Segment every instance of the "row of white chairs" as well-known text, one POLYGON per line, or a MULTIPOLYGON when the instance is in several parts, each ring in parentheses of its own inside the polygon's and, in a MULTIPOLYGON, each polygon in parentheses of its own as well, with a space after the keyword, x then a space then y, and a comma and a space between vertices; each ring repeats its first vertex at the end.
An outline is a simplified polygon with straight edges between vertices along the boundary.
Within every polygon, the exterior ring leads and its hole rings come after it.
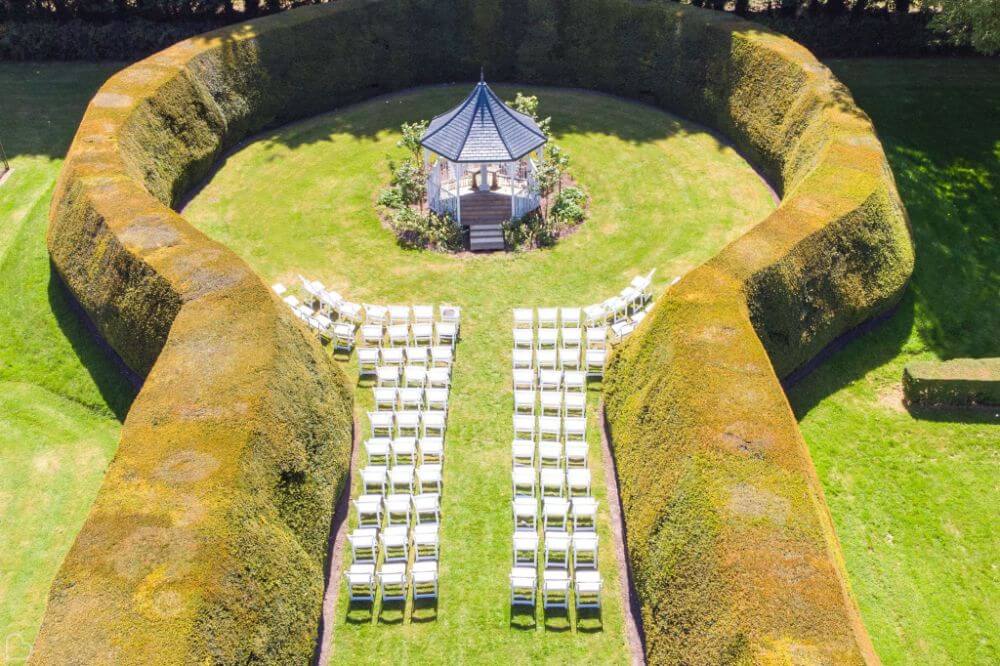
POLYGON ((582 371, 589 377, 602 377, 607 358, 607 350, 603 348, 592 348, 584 349, 581 355, 581 348, 536 349, 531 348, 513 348, 512 353, 512 369, 556 370, 565 372, 582 371))
POLYGON ((645 275, 636 277, 616 295, 600 303, 581 307, 562 307, 518 308, 514 310, 515 328, 552 328, 561 327, 565 328, 594 327, 621 320, 642 307, 651 300, 651 288, 655 268, 645 275))
POLYGON ((447 412, 450 390, 446 387, 430 387, 426 388, 415 386, 410 387, 374 386, 374 412, 386 411, 390 412, 401 411, 436 411, 447 412))
MULTIPOLYGON (((552 608, 568 609, 570 595, 573 594, 576 609, 599 609, 601 604, 600 593, 602 585, 599 571, 588 569, 576 571, 573 578, 563 568, 544 569, 542 579, 543 608, 547 609, 552 608)), ((510 575, 510 602, 512 606, 524 605, 534 607, 536 603, 536 592, 539 585, 537 568, 529 567, 513 566, 510 575)))
POLYGON ((443 465, 444 458, 443 437, 427 437, 423 438, 407 437, 392 438, 384 437, 366 439, 363 445, 365 450, 367 465, 380 465, 387 466, 391 464, 443 465))
POLYGON ((568 498, 557 496, 542 497, 541 502, 534 496, 515 495, 512 504, 515 533, 529 530, 537 532, 540 521, 543 531, 556 530, 567 531, 571 525, 574 532, 596 532, 598 501, 591 495, 584 495, 568 498))
POLYGON ((437 437, 444 438, 447 424, 447 414, 443 411, 400 410, 398 411, 374 411, 368 413, 370 425, 370 437, 375 438, 396 438, 413 437, 426 438, 437 437))
POLYGON ((512 331, 515 348, 553 349, 558 347, 569 348, 579 348, 585 344, 586 348, 593 349, 602 349, 607 347, 607 327, 575 328, 547 328, 531 329, 514 327, 512 331))
POLYGON ((361 469, 362 493, 366 495, 394 497, 398 500, 404 495, 408 496, 415 493, 414 498, 421 497, 423 502, 431 502, 429 495, 441 493, 442 477, 442 463, 424 463, 417 465, 409 462, 390 465, 369 464, 361 469))
POLYGON ((376 574, 376 564, 366 563, 354 563, 345 573, 351 602, 365 602, 373 604, 379 592, 383 603, 405 603, 411 594, 414 601, 438 598, 438 560, 415 561, 410 567, 406 562, 385 562, 376 574))
POLYGON ((564 469, 560 467, 540 467, 514 466, 512 470, 512 486, 515 499, 522 497, 534 498, 539 493, 543 498, 552 496, 560 497, 591 496, 592 473, 588 467, 569 467, 564 469))
POLYGON ((514 409, 516 413, 535 414, 537 410, 543 415, 581 417, 585 416, 586 406, 586 394, 577 391, 559 390, 538 390, 532 388, 528 389, 514 389, 514 409))
POLYGON ((403 366, 389 365, 376 365, 374 371, 376 387, 401 388, 449 388, 451 384, 451 367, 429 367, 421 365, 407 365, 403 366))
POLYGON ((571 442, 575 441, 586 442, 586 418, 574 416, 551 416, 515 413, 513 417, 514 438, 535 441, 543 441, 547 440, 571 442))
POLYGON ((364 376, 374 375, 377 367, 381 365, 388 366, 421 365, 427 367, 441 367, 450 368, 454 361, 454 350, 451 346, 436 345, 429 347, 419 347, 359 348, 358 353, 359 372, 364 376))
MULTIPOLYGON (((513 470, 520 468, 562 468, 587 467, 589 463, 589 448, 585 440, 572 440, 564 443, 558 440, 545 440, 537 442, 529 439, 514 439, 512 445, 513 470)), ((514 474, 516 479, 516 470, 514 474)))
POLYGON ((415 561, 438 560, 440 541, 438 523, 424 522, 413 526, 398 524, 385 527, 358 527, 348 537, 352 552, 352 561, 356 563, 368 563, 377 565, 380 561, 389 562, 408 562, 412 553, 415 561))
MULTIPOLYGON (((412 519, 417 524, 433 523, 437 525, 440 521, 440 492, 414 493, 406 491, 407 487, 405 482, 400 484, 403 491, 385 495, 386 485, 381 485, 378 479, 372 478, 370 488, 376 492, 366 492, 352 501, 355 508, 358 526, 380 528, 395 525, 410 525, 412 519)), ((377 476, 377 471, 371 471, 373 477, 377 476)), ((388 474, 383 468, 382 475, 388 474)))
POLYGON ((586 373, 576 370, 565 370, 547 369, 537 370, 533 368, 515 368, 512 373, 514 390, 529 390, 554 391, 563 390, 567 392, 583 393, 586 391, 587 379, 586 373))
POLYGON ((514 566, 539 566, 538 553, 542 552, 541 564, 546 569, 558 568, 563 569, 596 569, 598 565, 598 538, 595 532, 578 532, 571 534, 567 531, 554 529, 543 531, 543 540, 535 530, 515 530, 513 540, 513 556, 514 566))
POLYGON ((360 326, 360 338, 362 345, 373 347, 387 346, 392 347, 446 345, 452 347, 457 343, 458 333, 458 326, 451 322, 436 322, 434 323, 396 324, 385 326, 378 324, 365 324, 360 326))

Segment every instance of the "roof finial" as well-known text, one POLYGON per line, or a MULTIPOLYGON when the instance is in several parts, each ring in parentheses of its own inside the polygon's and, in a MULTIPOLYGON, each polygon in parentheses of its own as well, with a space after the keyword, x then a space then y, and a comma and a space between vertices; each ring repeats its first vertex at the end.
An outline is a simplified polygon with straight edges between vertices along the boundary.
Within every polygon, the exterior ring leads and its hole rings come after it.
POLYGON ((481 65, 481 70, 480 83, 484 83, 485 82, 484 73, 484 66, 481 65))

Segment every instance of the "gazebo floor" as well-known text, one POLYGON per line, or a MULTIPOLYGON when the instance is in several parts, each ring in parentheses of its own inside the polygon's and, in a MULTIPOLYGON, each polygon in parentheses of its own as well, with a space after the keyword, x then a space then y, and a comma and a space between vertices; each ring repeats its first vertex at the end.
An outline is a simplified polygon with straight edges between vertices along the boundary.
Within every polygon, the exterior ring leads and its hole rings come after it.
POLYGON ((486 192, 476 191, 462 193, 460 202, 461 208, 461 225, 470 227, 479 226, 496 226, 511 218, 511 196, 497 191, 486 192))

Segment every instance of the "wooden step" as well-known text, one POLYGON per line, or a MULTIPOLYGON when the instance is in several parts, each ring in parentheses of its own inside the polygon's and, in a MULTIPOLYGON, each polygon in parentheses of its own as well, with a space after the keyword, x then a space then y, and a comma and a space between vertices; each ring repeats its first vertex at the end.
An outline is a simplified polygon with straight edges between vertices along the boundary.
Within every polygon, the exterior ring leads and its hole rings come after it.
POLYGON ((470 227, 470 251, 480 251, 501 250, 505 249, 502 227, 500 224, 481 224, 481 225, 470 227))

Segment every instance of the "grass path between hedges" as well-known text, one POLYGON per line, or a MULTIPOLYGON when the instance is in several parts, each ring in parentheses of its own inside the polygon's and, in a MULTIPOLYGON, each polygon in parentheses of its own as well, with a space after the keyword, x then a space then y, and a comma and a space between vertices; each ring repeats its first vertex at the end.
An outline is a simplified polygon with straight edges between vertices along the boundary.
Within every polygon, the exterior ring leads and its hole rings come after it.
POLYGON ((871 115, 884 146, 911 219, 917 254, 914 278, 898 312, 885 324, 846 347, 791 391, 790 397, 824 486, 864 621, 885 664, 997 664, 1000 660, 1000 578, 997 574, 1000 542, 996 525, 1000 503, 1000 412, 910 412, 900 403, 902 366, 915 359, 1000 355, 1000 61, 957 59, 953 60, 851 60, 831 63, 835 72, 851 88, 860 106, 871 115))
MULTIPOLYGON (((509 479, 512 399, 510 384, 511 308, 521 305, 581 305, 613 295, 639 272, 656 267, 658 285, 704 261, 774 208, 770 191, 736 153, 699 128, 652 109, 606 97, 568 91, 538 90, 543 114, 551 114, 559 143, 570 153, 575 175, 591 196, 591 217, 580 230, 551 250, 522 254, 458 257, 400 249, 375 216, 372 202, 386 177, 386 155, 402 155, 394 145, 401 122, 431 117, 461 100, 471 86, 429 89, 381 100, 277 130, 231 156, 184 212, 190 221, 246 258, 265 279, 295 283, 297 271, 318 279, 352 299, 373 302, 452 302, 463 307, 462 340, 457 348, 444 480, 440 602, 435 611, 420 610, 412 617, 389 611, 373 617, 365 610, 348 611, 345 592, 341 590, 333 636, 333 659, 339 663, 623 663, 629 661, 606 501, 600 507, 601 569, 605 582, 603 620, 510 616, 507 597, 511 531, 509 479)), ((599 390, 591 390, 589 426, 596 496, 605 500, 596 408, 599 390)), ((358 390, 359 413, 372 403, 370 389, 358 390)), ((509 100, 515 89, 497 86, 497 92, 509 100)))
POLYGON ((64 155, 87 101, 103 80, 119 67, 112 64, 0 64, 0 138, 15 170, 0 188, 0 656, 0 662, 20 663, 38 631, 51 582, 85 518, 118 442, 119 420, 131 399, 131 391, 81 326, 61 289, 53 283, 44 241, 51 193, 64 155))

